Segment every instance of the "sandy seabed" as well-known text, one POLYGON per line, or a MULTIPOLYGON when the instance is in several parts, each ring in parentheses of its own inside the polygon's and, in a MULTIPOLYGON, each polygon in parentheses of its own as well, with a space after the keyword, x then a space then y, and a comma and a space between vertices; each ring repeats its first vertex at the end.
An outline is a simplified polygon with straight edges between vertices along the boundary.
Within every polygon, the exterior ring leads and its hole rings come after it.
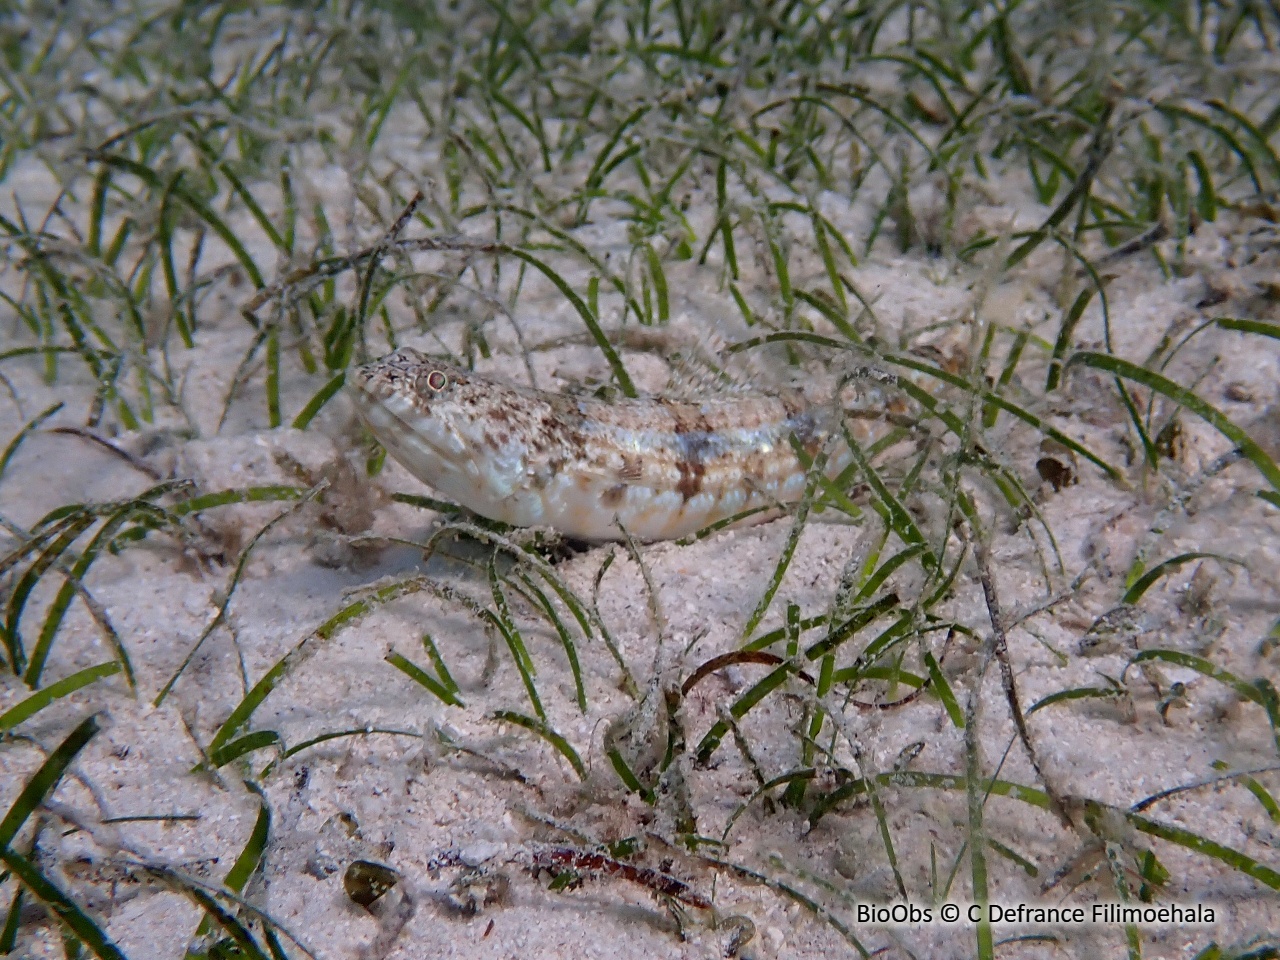
MULTIPOLYGON (((473 615, 427 590, 401 596, 315 643, 252 716, 251 729, 276 731, 290 747, 333 730, 397 730, 328 740, 283 761, 249 790, 239 762, 200 773, 201 749, 255 681, 352 598, 414 573, 490 604, 483 549, 460 543, 425 562, 412 546, 350 541, 350 535, 426 540, 442 518, 389 498, 390 492, 431 493, 392 461, 373 479, 364 474, 366 448, 341 397, 306 430, 264 429, 260 369, 218 430, 225 394, 254 333, 231 298, 205 304, 196 349, 173 351, 197 438, 182 438, 179 417, 109 440, 162 477, 191 479, 201 491, 330 480, 323 504, 242 504, 206 511, 190 544, 160 536, 95 563, 85 584, 120 634, 137 675, 136 698, 117 674, 41 711, 0 754, 0 806, 7 806, 46 755, 78 720, 96 711, 102 727, 54 795, 53 813, 81 819, 82 831, 44 830, 37 855, 130 957, 181 957, 201 917, 190 901, 111 865, 131 856, 216 882, 244 848, 265 801, 272 820, 263 866, 245 896, 320 957, 724 957, 749 920, 755 934, 739 955, 763 958, 856 955, 837 931, 790 898, 670 847, 672 812, 625 791, 601 747, 609 723, 636 707, 601 639, 577 640, 589 708, 580 712, 560 637, 513 598, 549 724, 581 753, 585 781, 543 740, 493 714, 532 711, 519 672, 473 615), (715 903, 715 913, 686 906, 682 923, 643 886, 610 875, 561 892, 528 868, 540 851, 630 838, 646 844, 638 863, 669 872, 715 903), (424 665, 423 634, 430 634, 458 683, 465 709, 444 704, 383 660, 392 651, 424 665), (402 881, 372 913, 344 894, 344 871, 357 858, 394 866, 402 881), (160 708, 150 704, 216 616, 240 551, 271 518, 289 511, 255 546, 226 613, 160 708), (103 823, 113 817, 190 814, 167 822, 103 823)), ((1111 462, 1130 463, 1124 485, 1079 461, 1076 482, 1056 490, 1037 475, 1041 435, 1005 415, 986 436, 994 454, 1029 486, 1062 554, 1055 591, 1088 571, 1076 592, 1009 630, 1009 655, 1024 708, 1054 692, 1126 680, 1125 698, 1055 703, 1027 720, 1044 772, 1059 792, 1119 806, 1229 770, 1275 768, 1275 743, 1263 709, 1201 673, 1166 663, 1125 669, 1137 650, 1160 648, 1202 655, 1242 678, 1277 677, 1277 653, 1261 643, 1280 614, 1280 512, 1253 495, 1264 482, 1246 460, 1205 475, 1232 448, 1216 429, 1184 412, 1181 441, 1157 479, 1137 467, 1111 378, 1075 368, 1051 407, 1037 411, 1111 462), (1188 562, 1145 594, 1130 632, 1082 643, 1097 619, 1118 606, 1139 549, 1155 561, 1197 550, 1234 560, 1188 562)), ((554 569, 580 597, 590 597, 605 557, 615 557, 599 584, 599 614, 642 687, 661 669, 686 677, 699 663, 736 648, 792 528, 788 517, 680 545, 662 542, 641 548, 663 624, 656 634, 641 570, 625 550, 609 544, 569 553, 554 569)), ((766 812, 758 800, 735 822, 720 856, 814 895, 877 956, 966 957, 975 950, 971 923, 858 923, 857 905, 899 900, 875 812, 849 800, 812 827, 795 811, 766 812)), ((1143 255, 1114 264, 1108 292, 1114 352, 1140 361, 1168 331, 1251 308, 1276 255, 1250 247, 1255 221, 1225 216, 1193 237, 1188 278, 1167 281, 1143 255), (1210 287, 1232 298, 1203 308, 1210 287)), ((873 307, 880 337, 945 363, 965 355, 982 269, 875 252, 851 276, 873 307)), ((1173 879, 1156 901, 1213 905, 1214 923, 1143 926, 1143 957, 1181 957, 1280 928, 1278 895, 1221 863, 1116 823, 1113 841, 1153 847, 1173 879)), ((93 441, 45 429, 25 439, 0 482, 0 514, 24 529, 61 504, 126 499, 155 480, 93 441)), ((987 831, 1037 872, 990 852, 991 900, 1003 904, 1087 905, 1116 897, 1104 865, 1044 893, 1041 883, 1080 852, 1086 839, 1043 810, 997 795, 986 803, 987 831)), ((1280 351, 1267 339, 1210 329, 1166 371, 1242 425, 1274 457, 1280 457, 1280 351)), ((903 880, 917 907, 930 909, 931 856, 943 877, 963 857, 947 900, 968 905, 965 793, 887 784, 878 794, 903 880)), ((863 770, 886 772, 916 743, 909 770, 963 774, 964 738, 934 697, 925 696, 895 710, 847 711, 842 734, 859 743, 863 770)), ((808 617, 828 609, 846 561, 881 536, 877 516, 847 525, 826 511, 811 517, 761 630, 778 627, 789 602, 808 617)), ((1173 795, 1144 812, 1276 866, 1280 830, 1250 791, 1233 781, 1173 795)), ((528 277, 514 317, 526 345, 573 341, 531 355, 541 388, 609 379, 608 367, 552 284, 528 277)), ((1043 529, 996 509, 991 550, 996 583, 1010 621, 1046 602, 1043 529)), ((0 440, 55 401, 66 405, 46 426, 83 426, 95 387, 72 363, 50 385, 35 361, 4 364, 11 391, 0 393, 0 440)), ((714 257, 670 268, 673 330, 728 343, 744 332, 714 257)), ((1053 340, 1061 314, 1052 289, 1062 261, 1042 250, 1019 276, 982 291, 982 318, 1053 340)), ((717 838, 756 784, 729 740, 708 765, 684 769, 698 834, 717 838)), ((1120 956, 1126 939, 1120 924, 997 926, 1001 957, 1120 956)), ((773 695, 741 723, 766 777, 794 769, 801 696, 773 695)), ((744 665, 707 677, 684 700, 676 717, 691 746, 764 668, 744 665)), ((44 673, 50 681, 113 656, 83 604, 73 604, 44 673)), ((991 774, 1014 735, 997 669, 980 683, 983 757, 991 774)), ((938 612, 985 635, 991 628, 972 557, 938 612)), ((527 382, 511 324, 493 322, 485 372, 527 382)), ((962 702, 973 687, 980 644, 959 639, 944 666, 962 702)), ((652 350, 622 350, 641 389, 662 391, 669 371, 652 350)), ((22 955, 61 956, 57 926, 33 919, 18 940, 22 955)), ((402 344, 458 348, 466 319, 445 317, 429 336, 407 331, 402 344)), ((321 382, 295 372, 281 385, 285 410, 298 411, 321 382)), ((1038 784, 1017 743, 999 768, 1002 780, 1038 784)), ((1102 318, 1095 303, 1076 332, 1080 347, 1102 343, 1102 318)), ((45 584, 30 605, 22 627, 33 634, 58 584, 45 584)), ((906 598, 918 590, 919 567, 905 565, 885 586, 906 598)), ((829 196, 826 212, 852 235, 867 225, 829 196)), ((17 678, 0 677, 0 712, 29 695, 17 678)), ((28 199, 41 191, 36 172, 15 171, 10 184, 28 199)), ((935 500, 909 503, 924 529, 938 529, 935 500)), ((888 389, 873 381, 858 388, 858 404, 872 410, 888 389)), ((989 217, 1036 223, 1043 212, 991 209, 989 217)), ((593 247, 626 246, 601 225, 593 247)), ((269 748, 248 756, 254 772, 275 756, 269 748)), ((16 318, 0 317, 6 338, 19 336, 16 318)), ((1258 778, 1278 793, 1274 771, 1258 778)))

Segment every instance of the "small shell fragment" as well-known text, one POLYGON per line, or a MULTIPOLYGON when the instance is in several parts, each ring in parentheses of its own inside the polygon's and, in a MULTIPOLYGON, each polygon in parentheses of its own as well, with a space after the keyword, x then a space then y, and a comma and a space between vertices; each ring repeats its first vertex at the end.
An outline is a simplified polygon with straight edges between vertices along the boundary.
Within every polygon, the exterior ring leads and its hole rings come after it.
POLYGON ((350 864, 344 875, 343 881, 344 889, 350 899, 367 910, 400 880, 398 872, 391 868, 371 861, 357 860, 350 864))

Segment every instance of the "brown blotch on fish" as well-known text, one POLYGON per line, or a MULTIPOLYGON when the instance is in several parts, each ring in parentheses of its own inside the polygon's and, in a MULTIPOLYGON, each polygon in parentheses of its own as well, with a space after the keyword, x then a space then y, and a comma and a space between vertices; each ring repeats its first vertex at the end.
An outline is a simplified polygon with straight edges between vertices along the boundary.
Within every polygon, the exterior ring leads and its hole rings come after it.
POLYGON ((704 436, 712 432, 712 427, 705 415, 695 408, 691 410, 688 404, 663 401, 663 404, 671 415, 673 422, 673 430, 678 435, 702 434, 704 436))
POLYGON ((628 488, 626 484, 621 483, 605 490, 601 497, 601 502, 607 507, 615 508, 623 502, 628 488))
POLYGON ((703 490, 703 481, 706 471, 704 464, 695 460, 690 461, 682 460, 676 463, 680 476, 675 488, 681 495, 686 503, 703 490))

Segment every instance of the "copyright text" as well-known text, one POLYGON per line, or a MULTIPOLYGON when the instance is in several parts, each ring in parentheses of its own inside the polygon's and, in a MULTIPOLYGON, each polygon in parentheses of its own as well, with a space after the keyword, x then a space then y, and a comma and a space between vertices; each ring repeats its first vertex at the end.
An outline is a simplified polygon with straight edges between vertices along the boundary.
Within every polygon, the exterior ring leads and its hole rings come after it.
POLYGON ((975 925, 984 921, 994 924, 1068 926, 1199 926, 1216 922, 1215 907, 1207 904, 1164 904, 1100 903, 1085 905, 1043 905, 1023 903, 1009 904, 960 904, 950 902, 926 905, 905 902, 890 904, 857 904, 854 920, 859 924, 882 926, 959 925, 975 925))

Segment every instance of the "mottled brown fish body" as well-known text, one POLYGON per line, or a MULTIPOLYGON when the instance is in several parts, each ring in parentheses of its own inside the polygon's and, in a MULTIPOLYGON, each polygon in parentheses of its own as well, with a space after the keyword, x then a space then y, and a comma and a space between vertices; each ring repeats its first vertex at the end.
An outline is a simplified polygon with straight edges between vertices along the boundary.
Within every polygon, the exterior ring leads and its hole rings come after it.
MULTIPOLYGON (((619 521, 631 535, 644 540, 676 539, 741 511, 795 501, 804 492, 805 472, 790 444, 793 435, 812 456, 828 441, 833 420, 787 397, 731 396, 694 401, 651 398, 606 401, 568 396, 515 386, 448 365, 406 347, 352 372, 347 381, 358 413, 389 453, 419 479, 482 516, 520 526, 550 526, 569 536, 592 541, 620 539, 619 521)), ((831 469, 840 469, 848 459, 834 455, 831 469)))

